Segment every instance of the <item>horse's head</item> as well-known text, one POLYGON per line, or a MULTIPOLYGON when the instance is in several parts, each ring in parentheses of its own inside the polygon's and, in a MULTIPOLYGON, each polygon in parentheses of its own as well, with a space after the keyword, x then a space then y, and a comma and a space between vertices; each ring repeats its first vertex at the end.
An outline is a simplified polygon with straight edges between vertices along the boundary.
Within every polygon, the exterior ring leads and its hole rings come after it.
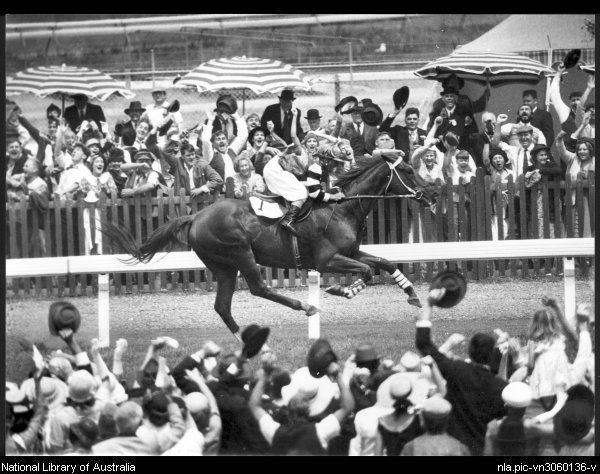
POLYGON ((384 194, 391 194, 403 196, 413 199, 430 208, 433 210, 435 207, 436 195, 431 188, 426 186, 426 183, 415 174, 413 168, 400 159, 395 161, 392 159, 384 158, 390 169, 390 179, 384 194))

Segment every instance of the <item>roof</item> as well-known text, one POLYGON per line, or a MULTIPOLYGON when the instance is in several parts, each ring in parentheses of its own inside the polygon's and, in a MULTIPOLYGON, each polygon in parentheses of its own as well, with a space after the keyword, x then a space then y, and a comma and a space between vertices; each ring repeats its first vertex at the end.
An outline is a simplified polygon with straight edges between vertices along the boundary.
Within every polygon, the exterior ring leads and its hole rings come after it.
POLYGON ((493 51, 498 52, 520 52, 546 50, 550 47, 554 49, 595 48, 594 39, 585 27, 585 19, 594 20, 594 14, 587 15, 583 14, 573 15, 523 14, 521 15, 512 15, 473 41, 462 46, 458 49, 463 50, 479 52, 493 51))

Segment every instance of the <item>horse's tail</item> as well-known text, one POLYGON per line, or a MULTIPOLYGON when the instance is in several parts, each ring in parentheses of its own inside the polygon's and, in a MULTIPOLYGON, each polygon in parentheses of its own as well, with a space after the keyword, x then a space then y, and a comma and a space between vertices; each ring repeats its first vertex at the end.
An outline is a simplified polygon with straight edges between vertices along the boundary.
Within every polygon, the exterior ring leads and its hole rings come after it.
POLYGON ((182 243, 179 235, 183 230, 188 231, 195 215, 186 215, 172 220, 153 231, 149 237, 145 242, 138 246, 131 232, 122 226, 113 224, 108 222, 104 222, 101 227, 101 231, 110 239, 111 245, 121 251, 132 255, 132 263, 136 260, 145 263, 151 260, 156 253, 168 247, 167 251, 175 244, 182 243))

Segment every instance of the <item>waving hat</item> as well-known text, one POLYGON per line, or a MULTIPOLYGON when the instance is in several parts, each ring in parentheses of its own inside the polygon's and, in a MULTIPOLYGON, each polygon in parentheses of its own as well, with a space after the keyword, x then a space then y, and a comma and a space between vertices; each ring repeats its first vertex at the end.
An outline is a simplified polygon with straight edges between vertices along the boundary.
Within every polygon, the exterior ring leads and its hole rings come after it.
POLYGON ((334 353, 330 344, 326 339, 317 339, 313 344, 310 349, 307 356, 307 364, 309 372, 312 377, 318 378, 323 377, 326 373, 327 369, 332 362, 336 362, 338 359, 337 355, 334 353))
POLYGON ((453 307, 463 299, 466 293, 467 284, 463 275, 452 271, 445 271, 438 274, 433 280, 430 286, 429 290, 444 288, 447 290, 441 300, 435 303, 436 306, 447 308, 453 307))
POLYGON ((254 357, 260 350, 265 343, 269 335, 270 329, 267 327, 261 327, 255 324, 251 324, 244 329, 241 334, 241 337, 244 344, 242 351, 242 355, 245 357, 250 358, 254 357))
POLYGON ((563 60, 563 64, 565 68, 565 69, 569 69, 575 66, 578 62, 581 56, 581 49, 571 49, 565 56, 563 60))
POLYGON ((343 114, 349 113, 356 107, 358 103, 358 99, 353 96, 347 96, 340 101, 335 107, 334 110, 343 114))
POLYGON ((238 108, 237 102, 233 96, 229 94, 226 94, 219 96, 216 102, 217 110, 221 110, 227 113, 232 114, 236 112, 238 108))
POLYGON ((381 109, 378 105, 373 103, 370 99, 363 99, 362 103, 363 103, 364 108, 362 111, 361 116, 365 124, 372 126, 379 126, 383 119, 383 113, 381 109))
POLYGON ((409 95, 409 87, 403 86, 396 90, 393 95, 393 99, 394 105, 396 109, 401 109, 405 106, 408 101, 409 95))
POLYGON ((68 302, 62 301, 60 302, 55 302, 50 306, 48 319, 49 329, 51 334, 57 336, 59 331, 63 329, 70 328, 75 332, 79 329, 81 322, 81 317, 79 312, 75 306, 68 302))

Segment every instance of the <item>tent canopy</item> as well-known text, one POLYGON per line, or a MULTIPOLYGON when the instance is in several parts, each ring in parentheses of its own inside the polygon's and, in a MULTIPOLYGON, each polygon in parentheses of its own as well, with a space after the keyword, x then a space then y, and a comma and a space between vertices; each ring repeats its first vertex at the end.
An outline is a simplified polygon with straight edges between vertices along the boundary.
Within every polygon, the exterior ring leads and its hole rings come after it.
POLYGON ((481 52, 493 51, 498 52, 517 52, 546 50, 550 48, 555 49, 595 48, 594 38, 585 30, 585 19, 594 20, 594 14, 561 15, 533 14, 521 14, 510 16, 490 30, 471 42, 461 46, 458 50, 481 52))

